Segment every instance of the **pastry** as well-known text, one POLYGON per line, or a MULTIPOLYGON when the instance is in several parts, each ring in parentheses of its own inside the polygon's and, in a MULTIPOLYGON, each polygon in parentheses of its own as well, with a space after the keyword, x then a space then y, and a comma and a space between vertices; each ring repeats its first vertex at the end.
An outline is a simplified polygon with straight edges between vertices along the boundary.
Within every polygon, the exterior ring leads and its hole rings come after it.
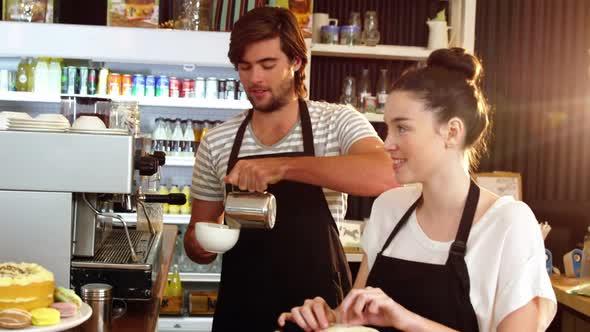
POLYGON ((82 301, 81 299, 73 290, 65 288, 60 286, 55 289, 54 295, 54 299, 56 302, 60 302, 71 303, 75 305, 79 308, 81 307, 82 301))
POLYGON ((60 317, 62 318, 66 318, 74 316, 78 311, 78 307, 74 304, 73 303, 61 302, 56 302, 51 305, 51 308, 58 310, 60 313, 60 317))
POLYGON ((31 325, 32 316, 29 312, 22 309, 12 308, 0 311, 0 328, 7 329, 19 329, 27 327, 31 325))
POLYGON ((31 311, 32 319, 32 324, 36 326, 49 326, 58 324, 60 321, 60 313, 58 310, 50 308, 39 308, 31 311))
POLYGON ((33 263, 0 263, 0 310, 12 308, 18 308, 26 310, 30 310, 49 306, 53 301, 54 281, 54 277, 52 273, 41 266, 33 263))

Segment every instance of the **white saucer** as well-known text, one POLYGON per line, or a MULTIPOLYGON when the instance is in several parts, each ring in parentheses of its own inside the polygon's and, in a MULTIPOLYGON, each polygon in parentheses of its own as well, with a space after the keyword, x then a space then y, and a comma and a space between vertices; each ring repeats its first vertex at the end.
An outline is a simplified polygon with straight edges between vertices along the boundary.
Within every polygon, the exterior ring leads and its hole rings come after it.
POLYGON ((92 310, 90 306, 86 303, 82 303, 81 308, 75 316, 67 318, 62 318, 59 324, 48 326, 32 326, 22 329, 14 330, 7 330, 0 328, 0 331, 8 331, 31 332, 56 332, 66 330, 79 325, 86 321, 92 314, 92 310))

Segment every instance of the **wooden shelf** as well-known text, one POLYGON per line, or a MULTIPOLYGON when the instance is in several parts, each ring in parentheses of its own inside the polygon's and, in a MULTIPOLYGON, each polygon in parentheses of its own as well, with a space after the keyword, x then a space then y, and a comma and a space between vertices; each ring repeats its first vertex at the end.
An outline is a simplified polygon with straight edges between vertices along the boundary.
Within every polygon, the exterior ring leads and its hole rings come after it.
POLYGON ((427 59, 431 52, 432 51, 423 47, 409 46, 383 45, 378 45, 373 47, 360 45, 356 46, 339 45, 331 44, 321 44, 317 43, 312 45, 311 50, 311 54, 314 56, 329 56, 336 57, 359 58, 381 59, 394 60, 399 60, 422 61, 427 59))

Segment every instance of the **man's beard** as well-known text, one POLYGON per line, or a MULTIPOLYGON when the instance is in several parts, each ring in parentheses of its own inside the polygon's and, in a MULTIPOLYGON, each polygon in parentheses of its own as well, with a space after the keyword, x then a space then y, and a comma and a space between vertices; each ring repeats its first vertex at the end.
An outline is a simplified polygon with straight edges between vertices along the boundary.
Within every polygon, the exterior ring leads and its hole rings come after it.
POLYGON ((249 100, 253 106, 255 110, 267 113, 270 113, 276 111, 286 105, 290 102, 292 97, 290 93, 293 88, 293 79, 287 79, 280 84, 278 90, 276 98, 269 89, 271 93, 271 99, 269 103, 265 105, 257 105, 255 102, 256 99, 247 94, 249 100))

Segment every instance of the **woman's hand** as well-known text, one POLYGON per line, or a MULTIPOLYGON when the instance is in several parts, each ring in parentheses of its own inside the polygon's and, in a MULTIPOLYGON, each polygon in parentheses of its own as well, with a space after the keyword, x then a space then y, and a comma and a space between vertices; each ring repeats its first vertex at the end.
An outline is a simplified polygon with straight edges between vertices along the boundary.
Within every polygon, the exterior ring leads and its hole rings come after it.
POLYGON ((369 325, 386 327, 394 327, 403 331, 409 325, 409 321, 413 316, 413 314, 388 296, 380 288, 367 287, 363 289, 354 289, 350 291, 338 309, 340 313, 340 323, 352 325, 369 325))
POLYGON ((291 321, 295 323, 306 332, 311 331, 316 331, 325 329, 329 327, 331 323, 337 322, 337 315, 336 311, 330 308, 323 298, 319 297, 306 300, 302 306, 292 308, 290 313, 282 313, 278 319, 279 326, 283 327, 287 321, 291 321))

